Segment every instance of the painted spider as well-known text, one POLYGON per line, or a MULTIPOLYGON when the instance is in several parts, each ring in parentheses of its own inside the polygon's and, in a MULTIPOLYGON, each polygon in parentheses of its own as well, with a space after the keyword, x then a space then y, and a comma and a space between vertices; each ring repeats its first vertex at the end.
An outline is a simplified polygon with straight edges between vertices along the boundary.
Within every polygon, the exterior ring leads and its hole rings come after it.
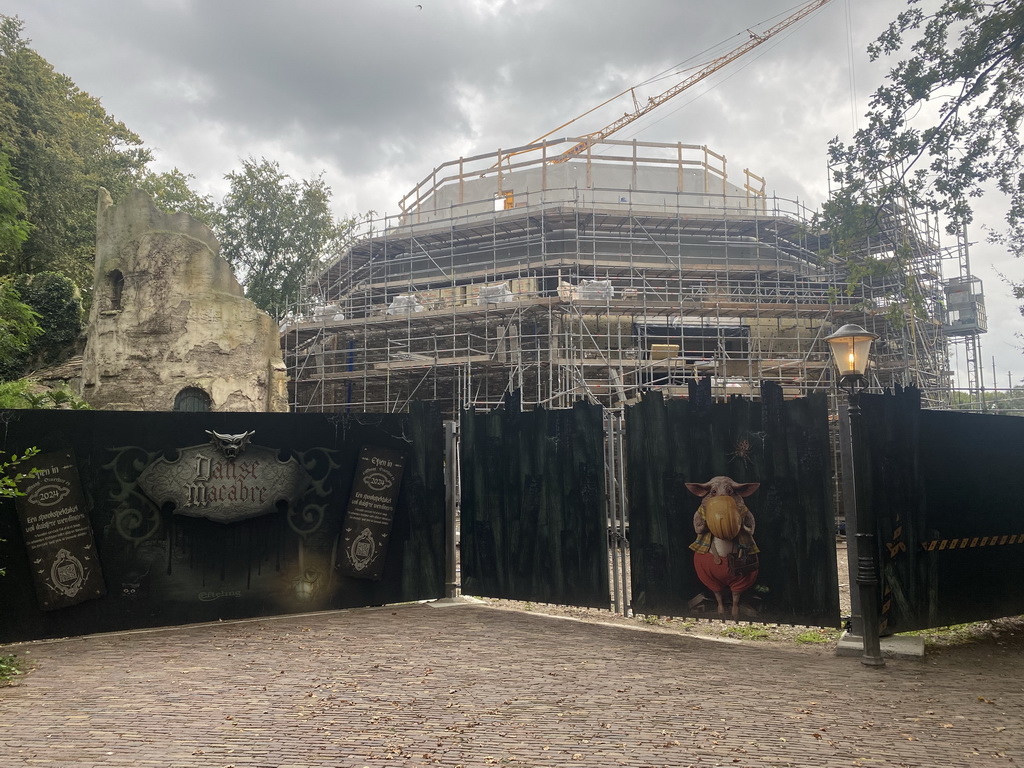
POLYGON ((736 441, 734 445, 735 451, 729 454, 729 460, 732 461, 738 459, 745 465, 750 462, 753 448, 749 440, 744 438, 736 441))

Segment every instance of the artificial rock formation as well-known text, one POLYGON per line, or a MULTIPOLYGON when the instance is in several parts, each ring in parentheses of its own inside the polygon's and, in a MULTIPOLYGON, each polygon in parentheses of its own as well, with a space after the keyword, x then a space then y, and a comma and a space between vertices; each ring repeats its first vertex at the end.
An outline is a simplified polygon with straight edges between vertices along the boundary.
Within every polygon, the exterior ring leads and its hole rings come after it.
POLYGON ((137 190, 115 207, 107 191, 100 189, 97 216, 97 242, 93 297, 82 374, 82 397, 95 408, 113 410, 287 411, 286 375, 281 355, 278 328, 272 318, 246 299, 227 262, 219 254, 219 243, 207 227, 184 213, 168 214, 159 210, 148 195, 137 190))

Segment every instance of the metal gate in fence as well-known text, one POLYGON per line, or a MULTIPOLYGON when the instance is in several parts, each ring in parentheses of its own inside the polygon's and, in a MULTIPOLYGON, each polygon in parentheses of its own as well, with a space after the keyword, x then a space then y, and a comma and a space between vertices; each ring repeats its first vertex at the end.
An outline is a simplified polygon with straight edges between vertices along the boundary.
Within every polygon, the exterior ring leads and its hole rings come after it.
POLYGON ((465 412, 460 425, 462 588, 469 595, 608 608, 616 612, 709 617, 738 602, 740 591, 746 592, 741 619, 837 627, 839 616, 827 410, 824 396, 784 401, 780 389, 767 387, 759 402, 737 399, 715 404, 708 398, 666 401, 653 392, 622 415, 583 402, 568 410, 465 412), (710 554, 720 575, 705 579, 697 565, 701 536, 695 517, 706 506, 691 493, 695 487, 717 477, 758 494, 747 499, 743 514, 758 522, 762 547, 745 556, 743 580, 730 577, 735 560, 710 554))
POLYGON ((622 414, 606 411, 604 420, 605 438, 605 483, 609 553, 609 577, 612 600, 612 610, 625 616, 631 616, 629 550, 629 529, 625 472, 625 427, 622 414))

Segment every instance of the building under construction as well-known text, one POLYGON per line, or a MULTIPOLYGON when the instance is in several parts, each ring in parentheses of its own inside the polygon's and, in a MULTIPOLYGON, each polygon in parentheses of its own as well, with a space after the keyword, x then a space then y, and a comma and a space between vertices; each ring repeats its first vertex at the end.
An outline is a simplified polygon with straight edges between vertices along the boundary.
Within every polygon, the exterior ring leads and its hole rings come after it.
POLYGON ((948 357, 949 337, 977 334, 985 322, 980 291, 963 296, 963 276, 945 284, 937 227, 897 206, 882 212, 854 252, 836 253, 828 232, 817 231, 814 216, 799 203, 766 196, 764 180, 748 170, 729 170, 725 157, 703 146, 603 139, 585 143, 575 139, 538 142, 519 149, 461 159, 438 167, 403 199, 398 216, 364 222, 364 231, 315 282, 282 327, 296 411, 402 411, 414 399, 440 400, 450 414, 467 407, 492 408, 509 392, 518 390, 524 407, 564 407, 581 398, 618 410, 652 388, 683 397, 690 379, 710 376, 715 395, 754 394, 761 379, 776 381, 790 397, 830 388, 832 375, 825 335, 851 321, 879 334, 870 375, 876 385, 917 384, 935 405, 948 401, 951 384, 948 357), (950 318, 946 295, 970 304, 950 318))

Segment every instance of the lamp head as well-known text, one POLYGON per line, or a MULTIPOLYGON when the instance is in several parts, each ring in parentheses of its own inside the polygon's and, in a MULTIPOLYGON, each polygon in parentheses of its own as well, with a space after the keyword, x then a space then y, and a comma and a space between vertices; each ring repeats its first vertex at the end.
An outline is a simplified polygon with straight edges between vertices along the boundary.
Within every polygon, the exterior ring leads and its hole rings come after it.
POLYGON ((845 324, 825 339, 828 343, 840 377, 840 383, 846 386, 854 386, 858 383, 862 383, 867 366, 871 344, 878 336, 855 324, 845 324))

